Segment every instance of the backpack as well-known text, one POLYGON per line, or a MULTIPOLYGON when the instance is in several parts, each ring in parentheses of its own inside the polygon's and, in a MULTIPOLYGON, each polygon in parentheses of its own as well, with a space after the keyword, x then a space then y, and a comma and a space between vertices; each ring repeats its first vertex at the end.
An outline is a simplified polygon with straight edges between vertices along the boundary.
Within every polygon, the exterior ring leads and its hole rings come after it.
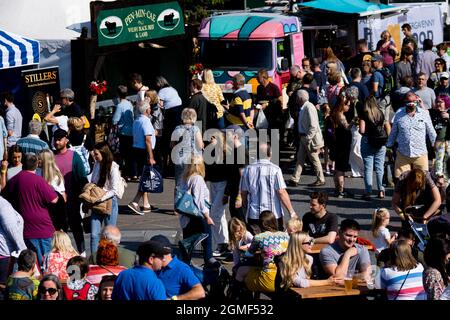
POLYGON ((68 300, 87 300, 89 290, 91 286, 91 283, 90 283, 86 281, 86 282, 81 289, 77 290, 73 289, 71 289, 66 285, 63 286, 64 295, 67 301, 68 300))
POLYGON ((384 127, 384 115, 381 120, 377 123, 370 123, 370 126, 368 132, 368 142, 370 146, 377 149, 382 147, 387 144, 388 137, 387 133, 384 127))
POLYGON ((83 139, 83 141, 81 145, 77 146, 71 146, 70 149, 77 153, 80 157, 83 163, 84 168, 87 176, 88 175, 89 175, 91 171, 91 169, 89 161, 89 152, 84 146, 84 145, 86 138, 86 134, 83 139))
POLYGON ((389 70, 388 68, 382 67, 384 68, 375 71, 375 72, 379 72, 383 76, 384 82, 383 87, 381 93, 381 98, 383 98, 391 94, 395 87, 395 81, 393 76, 389 70))

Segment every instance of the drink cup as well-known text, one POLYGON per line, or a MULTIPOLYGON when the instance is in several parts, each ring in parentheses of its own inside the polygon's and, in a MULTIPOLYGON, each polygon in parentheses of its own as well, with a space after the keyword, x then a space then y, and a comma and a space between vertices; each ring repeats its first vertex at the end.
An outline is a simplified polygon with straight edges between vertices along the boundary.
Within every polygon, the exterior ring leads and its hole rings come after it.
POLYGON ((351 291, 353 286, 353 272, 351 271, 347 271, 346 276, 345 274, 344 280, 345 292, 347 293, 351 291))

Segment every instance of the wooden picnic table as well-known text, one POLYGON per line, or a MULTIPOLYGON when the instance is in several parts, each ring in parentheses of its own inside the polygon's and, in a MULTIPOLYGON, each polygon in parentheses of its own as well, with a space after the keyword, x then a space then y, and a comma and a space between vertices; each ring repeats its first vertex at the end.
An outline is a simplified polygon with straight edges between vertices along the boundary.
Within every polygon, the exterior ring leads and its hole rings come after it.
POLYGON ((297 288, 293 287, 290 289, 302 299, 317 299, 335 297, 353 296, 364 295, 368 294, 372 292, 375 293, 378 289, 368 289, 364 281, 359 281, 357 288, 353 288, 346 293, 344 285, 330 285, 313 287, 303 288, 297 288))

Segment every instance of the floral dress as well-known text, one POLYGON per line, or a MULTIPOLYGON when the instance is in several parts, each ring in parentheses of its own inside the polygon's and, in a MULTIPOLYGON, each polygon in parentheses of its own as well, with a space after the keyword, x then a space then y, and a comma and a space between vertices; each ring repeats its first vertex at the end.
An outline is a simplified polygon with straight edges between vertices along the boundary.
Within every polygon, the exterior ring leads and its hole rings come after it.
POLYGON ((439 300, 445 288, 441 273, 437 269, 431 268, 427 268, 423 274, 423 285, 425 290, 427 294, 427 300, 439 300))
POLYGON ((57 276, 61 280, 67 280, 69 277, 66 270, 67 262, 73 257, 77 255, 73 253, 61 252, 57 251, 55 252, 51 252, 45 257, 44 264, 44 270, 45 274, 53 274, 57 276))

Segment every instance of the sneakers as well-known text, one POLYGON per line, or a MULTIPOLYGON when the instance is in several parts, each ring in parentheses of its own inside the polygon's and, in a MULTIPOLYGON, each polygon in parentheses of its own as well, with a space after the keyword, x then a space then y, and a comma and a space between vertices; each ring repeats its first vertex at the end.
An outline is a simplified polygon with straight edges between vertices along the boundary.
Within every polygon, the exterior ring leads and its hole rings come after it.
POLYGON ((325 181, 322 181, 318 180, 313 183, 307 185, 310 187, 317 187, 325 185, 325 181))
POLYGON ((341 199, 344 198, 352 198, 354 197, 353 194, 349 193, 350 192, 342 191, 343 192, 336 191, 335 195, 336 197, 341 199))
POLYGON ((361 197, 362 200, 367 201, 371 201, 372 199, 370 194, 363 194, 361 197))
POLYGON ((144 215, 146 213, 142 211, 141 212, 139 205, 137 203, 131 202, 128 205, 128 207, 136 214, 140 215, 144 215))

